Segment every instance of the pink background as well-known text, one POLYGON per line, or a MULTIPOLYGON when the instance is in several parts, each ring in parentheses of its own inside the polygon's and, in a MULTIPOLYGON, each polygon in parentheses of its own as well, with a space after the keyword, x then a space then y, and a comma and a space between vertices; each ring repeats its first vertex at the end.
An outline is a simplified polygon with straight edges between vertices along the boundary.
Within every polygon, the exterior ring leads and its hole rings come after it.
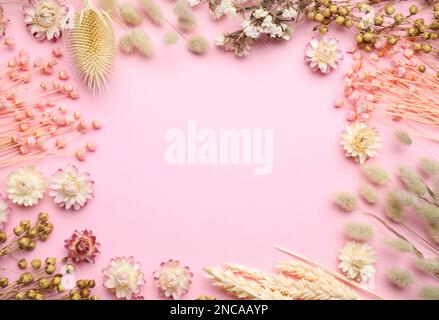
MULTIPOLYGON (((185 298, 192 299, 204 294, 227 298, 204 277, 202 268, 232 261, 272 272, 274 260, 289 258, 273 249, 273 245, 282 245, 332 268, 336 268, 338 251, 345 241, 341 232, 346 221, 361 220, 360 214, 347 215, 334 208, 330 201, 332 191, 357 189, 360 175, 357 164, 344 158, 339 143, 339 136, 345 125, 345 110, 335 110, 331 102, 342 93, 343 73, 350 65, 350 57, 346 57, 340 69, 327 76, 316 75, 303 62, 304 45, 312 38, 312 25, 304 23, 299 26, 291 41, 285 42, 258 44, 248 58, 241 60, 212 46, 204 57, 199 57, 188 52, 182 39, 176 46, 168 48, 162 44, 164 32, 172 30, 168 27, 158 28, 145 19, 142 26, 154 40, 156 48, 153 59, 119 55, 109 85, 111 90, 103 96, 94 97, 75 79, 82 97, 76 102, 70 103, 72 110, 81 110, 88 118, 100 117, 104 128, 93 136, 99 150, 84 162, 60 157, 42 160, 37 165, 48 176, 60 167, 73 162, 83 171, 89 171, 96 183, 96 198, 79 212, 65 211, 57 208, 48 196, 31 210, 14 207, 13 222, 34 216, 41 210, 49 211, 55 226, 54 234, 33 253, 23 255, 28 258, 48 256, 64 256, 63 242, 76 229, 92 229, 101 244, 101 254, 94 265, 80 265, 79 275, 97 279, 98 285, 95 292, 103 298, 113 298, 102 286, 102 271, 112 257, 133 255, 141 264, 147 280, 142 292, 146 299, 160 298, 153 284, 152 273, 162 261, 173 258, 190 267, 194 273, 193 284, 185 298), (188 120, 195 120, 200 128, 270 128, 274 130, 274 169, 271 175, 255 176, 250 166, 169 166, 164 159, 166 131, 171 128, 185 129, 188 120)), ((374 241, 380 258, 377 268, 376 291, 387 298, 415 298, 418 287, 403 291, 395 289, 384 281, 385 270, 395 264, 404 266, 409 264, 403 256, 385 248, 379 243, 382 237, 378 234, 374 241)), ((385 146, 380 157, 374 161, 392 170, 401 160, 414 164, 421 151, 415 147, 408 151, 396 145, 391 136, 392 129, 379 124, 385 146)), ((7 32, 17 40, 18 46, 39 54, 47 54, 52 46, 48 43, 38 43, 25 31, 19 7, 6 7, 6 14, 12 21, 7 32)), ((198 32, 212 40, 231 22, 212 22, 208 16, 207 7, 201 6, 195 10, 199 21, 198 32)), ((338 31, 331 33, 340 39, 344 49, 352 45, 352 39, 338 31)), ((5 179, 11 168, 0 171, 2 194, 5 188, 5 179)), ((173 19, 170 3, 162 1, 169 20, 173 19)), ((435 145, 419 140, 425 149, 435 153, 435 145)), ((420 274, 417 281, 421 285, 429 280, 420 274)), ((11 54, 2 48, 0 54, 3 60, 11 54)), ((66 68, 73 74, 68 58, 63 58, 66 68)))

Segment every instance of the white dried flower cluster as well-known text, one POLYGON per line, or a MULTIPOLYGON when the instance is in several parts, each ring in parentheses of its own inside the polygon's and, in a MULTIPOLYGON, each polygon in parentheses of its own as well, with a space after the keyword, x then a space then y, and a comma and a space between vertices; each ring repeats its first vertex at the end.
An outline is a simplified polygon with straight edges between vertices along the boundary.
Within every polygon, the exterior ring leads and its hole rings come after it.
MULTIPOLYGON (((273 20, 273 16, 268 13, 270 12, 263 9, 264 8, 259 8, 253 12, 254 19, 248 20, 247 19, 242 21, 241 26, 246 36, 251 38, 256 39, 262 34, 266 34, 272 38, 282 38, 288 41, 293 31, 291 27, 287 24, 281 22, 277 23, 273 20)), ((297 12, 293 8, 291 9, 295 12, 295 16, 297 16, 297 12)), ((285 9, 284 12, 287 11, 289 15, 290 13, 289 9, 285 9)))

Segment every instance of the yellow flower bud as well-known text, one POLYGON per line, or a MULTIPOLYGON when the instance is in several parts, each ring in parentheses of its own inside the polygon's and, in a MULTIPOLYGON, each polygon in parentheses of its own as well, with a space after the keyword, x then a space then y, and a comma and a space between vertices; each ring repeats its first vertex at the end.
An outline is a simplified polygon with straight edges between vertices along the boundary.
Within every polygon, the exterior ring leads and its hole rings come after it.
POLYGON ((34 259, 31 261, 31 265, 33 269, 39 269, 41 266, 41 260, 39 259, 34 259))
POLYGON ((17 262, 18 268, 22 269, 26 269, 27 267, 27 261, 25 259, 21 259, 17 262))

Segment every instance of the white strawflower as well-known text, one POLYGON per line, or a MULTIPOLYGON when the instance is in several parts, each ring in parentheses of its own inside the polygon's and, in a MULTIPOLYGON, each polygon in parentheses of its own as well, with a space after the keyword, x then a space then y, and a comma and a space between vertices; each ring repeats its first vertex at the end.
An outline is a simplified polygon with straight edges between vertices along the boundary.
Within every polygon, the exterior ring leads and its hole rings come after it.
POLYGON ((351 241, 348 241, 343 248, 341 248, 339 256, 340 262, 338 266, 343 273, 348 277, 353 280, 365 282, 374 276, 375 272, 374 264, 376 263, 377 257, 373 248, 369 244, 351 241))
POLYGON ((311 68, 315 71, 319 71, 324 74, 329 72, 338 67, 338 63, 342 60, 343 56, 341 51, 339 48, 339 41, 334 38, 329 38, 324 36, 319 39, 313 38, 307 45, 305 51, 305 62, 309 64, 311 68))
POLYGON ((35 166, 26 166, 10 173, 8 177, 7 184, 7 191, 8 197, 14 204, 27 206, 32 206, 38 203, 41 198, 42 200, 46 187, 46 182, 44 177, 42 173, 35 168, 35 166))
POLYGON ((159 289, 161 295, 167 298, 171 297, 174 299, 178 299, 184 294, 188 291, 193 275, 190 271, 189 267, 180 265, 179 261, 173 260, 171 259, 166 262, 161 263, 160 268, 154 272, 154 282, 155 286, 159 289))
POLYGON ((381 145, 379 135, 375 128, 368 127, 366 123, 355 122, 355 123, 348 125, 344 131, 341 136, 341 144, 345 152, 345 157, 352 157, 362 165, 368 157, 369 158, 376 156, 381 145))

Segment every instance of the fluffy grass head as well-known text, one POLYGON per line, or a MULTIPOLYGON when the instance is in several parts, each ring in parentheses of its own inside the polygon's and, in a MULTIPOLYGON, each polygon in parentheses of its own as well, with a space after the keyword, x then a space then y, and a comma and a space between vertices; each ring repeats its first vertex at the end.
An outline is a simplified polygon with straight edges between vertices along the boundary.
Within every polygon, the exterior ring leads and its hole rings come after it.
POLYGON ((419 196, 423 196, 427 194, 428 190, 427 187, 424 182, 420 179, 416 173, 409 168, 407 167, 401 166, 399 169, 399 175, 402 181, 409 190, 410 191, 415 194, 419 196))
POLYGON ((342 210, 347 212, 351 212, 357 209, 358 206, 356 198, 352 193, 348 192, 338 192, 334 193, 333 198, 335 205, 341 209, 342 210))
POLYGON ((359 193, 364 200, 370 204, 374 204, 378 202, 379 197, 377 192, 374 187, 369 184, 365 183, 360 186, 359 193))
POLYGON ((439 224, 435 223, 437 224, 435 224, 428 226, 428 231, 430 236, 433 240, 435 243, 439 244, 439 224))
POLYGON ((173 45, 177 43, 179 39, 179 35, 175 32, 169 32, 164 35, 164 41, 167 46, 169 46, 173 45))
POLYGON ((99 2, 99 6, 101 9, 109 14, 113 14, 114 15, 118 13, 118 8, 119 8, 117 0, 100 0, 99 2))
POLYGON ((421 299, 428 300, 439 300, 439 287, 431 286, 426 286, 422 288, 421 288, 419 292, 419 295, 421 299))
POLYGON ((439 207, 425 201, 421 201, 423 202, 418 202, 415 207, 415 211, 428 223, 430 224, 434 224, 439 222, 439 207))
POLYGON ((413 142, 411 137, 410 136, 406 131, 398 130, 394 132, 394 136, 397 141, 403 145, 408 146, 412 145, 413 142))
POLYGON ((439 262, 438 260, 430 259, 419 258, 414 261, 414 266, 415 264, 416 268, 426 273, 431 274, 439 272, 439 262))
POLYGON ((386 170, 379 166, 370 164, 367 164, 362 166, 362 171, 367 180, 372 183, 378 185, 383 185, 387 184, 390 180, 390 177, 386 170))
POLYGON ((396 194, 404 206, 408 206, 409 207, 413 206, 417 203, 418 199, 415 195, 405 190, 401 189, 397 190, 396 189, 396 194))
POLYGON ((369 224, 365 223, 347 223, 345 226, 344 231, 345 235, 350 239, 362 242, 369 241, 374 235, 374 231, 373 227, 369 224))
POLYGON ((126 34, 120 37, 118 45, 120 50, 124 53, 126 54, 130 54, 134 51, 134 47, 129 34, 126 34))
POLYGON ((413 277, 411 273, 399 267, 394 267, 387 271, 387 279, 394 285, 400 288, 405 288, 409 286, 413 283, 413 277))
POLYGON ((433 176, 437 175, 439 171, 439 162, 432 158, 424 157, 423 156, 420 160, 420 167, 423 172, 428 175, 433 176))
POLYGON ((67 46, 70 52, 74 64, 81 78, 94 93, 101 93, 106 89, 107 83, 107 79, 113 66, 116 50, 115 38, 111 20, 107 14, 101 10, 93 7, 89 3, 85 9, 75 15, 74 20, 74 27, 68 32, 67 41, 67 46))
POLYGON ((131 31, 130 36, 131 41, 135 49, 143 56, 147 57, 151 57, 153 53, 153 46, 151 38, 145 32, 140 29, 135 29, 131 31))
POLYGON ((160 25, 163 23, 164 19, 161 7, 152 0, 139 0, 139 2, 143 8, 146 14, 152 22, 158 25, 160 25))
POLYGON ((395 222, 402 222, 404 218, 405 214, 405 208, 403 204, 395 192, 391 191, 388 191, 385 197, 385 201, 384 206, 385 212, 388 217, 395 222))
POLYGON ((401 239, 387 239, 383 240, 383 243, 393 249, 400 252, 408 253, 413 251, 413 247, 408 241, 401 239))
POLYGON ((193 29, 197 26, 196 20, 187 1, 183 0, 177 0, 176 4, 175 2, 174 13, 176 14, 178 21, 178 26, 182 29, 188 31, 193 29))
POLYGON ((200 55, 203 54, 207 51, 208 47, 208 43, 206 39, 203 37, 199 35, 194 35, 189 38, 187 42, 187 49, 193 53, 198 54, 200 55))
POLYGON ((134 5, 129 2, 125 2, 119 7, 121 17, 126 24, 133 26, 139 25, 141 23, 142 19, 140 14, 138 10, 134 5))

